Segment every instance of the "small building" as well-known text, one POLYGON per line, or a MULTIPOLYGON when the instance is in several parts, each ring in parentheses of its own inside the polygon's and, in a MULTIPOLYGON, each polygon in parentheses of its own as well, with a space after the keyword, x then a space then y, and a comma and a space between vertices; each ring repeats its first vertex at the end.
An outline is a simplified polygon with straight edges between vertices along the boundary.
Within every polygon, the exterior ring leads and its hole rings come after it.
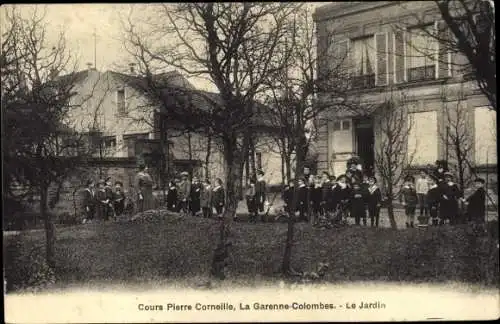
MULTIPOLYGON (((142 161, 148 165, 155 182, 161 188, 161 170, 166 167, 166 172, 172 176, 183 171, 187 171, 201 178, 207 177, 213 180, 217 177, 224 178, 224 160, 218 143, 203 134, 193 132, 177 127, 165 116, 160 108, 152 104, 148 94, 143 91, 145 79, 132 72, 127 74, 111 71, 102 72, 90 68, 78 73, 74 87, 75 94, 72 98, 71 106, 66 123, 77 131, 88 135, 88 142, 93 148, 93 158, 89 160, 89 166, 96 170, 98 176, 110 176, 114 179, 124 182, 125 187, 132 186, 138 163, 142 161)), ((273 130, 264 123, 256 128, 255 145, 255 167, 266 171, 267 181, 272 184, 281 184, 280 150, 273 147, 273 143, 268 136, 273 130)), ((165 85, 190 90, 220 100, 218 94, 199 91, 175 70, 154 76, 165 85)), ((205 103, 201 100, 197 104, 202 110, 205 103)))

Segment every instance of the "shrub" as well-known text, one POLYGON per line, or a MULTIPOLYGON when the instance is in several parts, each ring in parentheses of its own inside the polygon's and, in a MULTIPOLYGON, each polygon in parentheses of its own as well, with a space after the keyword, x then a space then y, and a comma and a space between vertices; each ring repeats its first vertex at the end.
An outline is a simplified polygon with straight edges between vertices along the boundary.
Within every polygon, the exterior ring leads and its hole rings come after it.
POLYGON ((46 288, 55 282, 55 273, 47 264, 44 257, 44 248, 37 246, 25 239, 23 240, 21 235, 6 241, 4 248, 4 252, 6 291, 9 292, 16 290, 30 290, 35 291, 46 288))

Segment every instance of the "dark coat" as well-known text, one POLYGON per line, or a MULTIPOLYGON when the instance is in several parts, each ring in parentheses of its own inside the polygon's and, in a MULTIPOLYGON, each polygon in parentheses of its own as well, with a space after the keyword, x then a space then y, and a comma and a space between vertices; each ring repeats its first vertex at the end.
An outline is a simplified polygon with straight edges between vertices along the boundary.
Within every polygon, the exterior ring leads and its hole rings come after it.
POLYGON ((212 200, 214 208, 215 207, 223 207, 225 204, 225 195, 224 188, 220 187, 215 187, 213 190, 212 200))
POLYGON ((429 209, 435 208, 436 210, 439 206, 439 205, 441 197, 441 192, 439 186, 434 186, 436 187, 429 188, 426 197, 427 204, 429 209))
POLYGON ((338 184, 333 190, 332 195, 332 199, 334 207, 336 207, 339 203, 344 202, 348 205, 348 203, 351 197, 351 187, 347 186, 345 188, 341 188, 338 184))
POLYGON ((323 188, 321 187, 312 186, 310 189, 310 199, 311 203, 315 206, 319 206, 321 203, 323 199, 323 188))
POLYGON ((416 207, 418 202, 418 198, 415 187, 414 186, 408 187, 409 186, 404 186, 401 191, 400 196, 400 201, 401 203, 405 203, 407 207, 416 207))
POLYGON ((484 222, 486 210, 485 205, 486 193, 484 188, 478 188, 473 194, 466 199, 468 203, 467 208, 467 216, 469 221, 484 222))
POLYGON ((172 207, 175 205, 176 205, 178 197, 178 191, 176 186, 172 184, 171 184, 168 189, 167 196, 167 205, 171 207, 172 207))
POLYGON ((329 181, 322 183, 322 202, 327 203, 328 203, 331 198, 332 187, 332 183, 329 181))
POLYGON ((213 193, 212 188, 211 186, 207 187, 203 186, 201 190, 200 200, 200 204, 202 208, 208 208, 212 207, 212 199, 213 193))
POLYGON ((95 207, 96 200, 95 195, 95 191, 91 190, 90 188, 86 188, 83 192, 83 207, 86 208, 88 207, 90 209, 95 207))
POLYGON ((369 189, 367 189, 367 202, 368 208, 372 208, 373 209, 379 205, 380 205, 382 201, 382 196, 381 191, 377 186, 376 189, 372 191, 371 193, 369 189))
POLYGON ((194 183, 191 185, 190 198, 192 202, 199 202, 200 200, 200 198, 202 187, 201 183, 194 183))
POLYGON ((257 204, 258 203, 262 203, 267 200, 266 193, 266 187, 267 185, 265 181, 264 180, 260 180, 256 182, 255 186, 255 190, 256 194, 255 195, 257 204))
POLYGON ((360 189, 355 189, 353 188, 351 192, 350 203, 352 216, 356 216, 358 215, 361 217, 366 217, 366 212, 367 194, 366 190, 362 187, 358 188, 360 189))
POLYGON ((298 190, 297 209, 301 210, 303 211, 307 209, 308 201, 308 193, 309 191, 307 186, 305 185, 303 186, 299 186, 298 190))

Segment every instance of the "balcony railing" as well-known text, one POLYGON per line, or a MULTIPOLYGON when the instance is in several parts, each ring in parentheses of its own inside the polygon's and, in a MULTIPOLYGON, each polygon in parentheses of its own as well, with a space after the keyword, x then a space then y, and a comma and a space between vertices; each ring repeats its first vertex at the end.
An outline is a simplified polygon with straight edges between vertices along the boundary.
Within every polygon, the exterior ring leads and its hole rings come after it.
POLYGON ((435 65, 429 65, 420 67, 413 68, 409 68, 407 72, 408 72, 408 81, 420 81, 433 80, 436 78, 435 69, 435 65))
POLYGON ((351 85, 352 89, 367 89, 375 87, 375 74, 368 74, 366 75, 352 76, 352 81, 351 85))

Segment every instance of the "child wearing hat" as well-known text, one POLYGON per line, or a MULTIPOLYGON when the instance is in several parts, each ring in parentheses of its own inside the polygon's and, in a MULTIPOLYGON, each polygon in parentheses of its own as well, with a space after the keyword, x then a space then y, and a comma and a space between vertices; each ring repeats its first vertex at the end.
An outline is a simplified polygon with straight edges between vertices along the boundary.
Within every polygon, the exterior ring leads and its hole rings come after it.
POLYGON ((431 218, 432 225, 437 226, 439 223, 439 216, 440 194, 440 189, 438 186, 438 179, 433 176, 428 176, 428 186, 429 188, 427 192, 425 200, 427 204, 427 209, 431 218))
POLYGON ((368 212, 370 219, 371 223, 371 227, 379 227, 379 217, 382 199, 382 195, 380 190, 377 185, 377 180, 374 176, 370 176, 368 180, 368 193, 367 202, 368 212))
POLYGON ((416 190, 414 184, 414 176, 408 176, 405 178, 405 182, 401 190, 400 195, 400 201, 405 208, 406 220, 406 228, 414 227, 414 222, 415 214, 418 198, 416 190))
POLYGON ((475 189, 474 193, 466 199, 464 199, 467 206, 466 210, 467 220, 476 224, 483 224, 485 221, 485 217, 486 207, 485 209, 486 192, 484 188, 485 180, 481 178, 476 178, 474 181, 474 185, 475 189))
POLYGON ((458 205, 458 201, 461 196, 460 190, 457 184, 453 183, 453 175, 449 172, 444 172, 444 181, 442 182, 441 189, 440 214, 441 222, 449 222, 454 224, 458 216, 459 209, 458 205))
POLYGON ((120 181, 116 181, 115 184, 115 189, 113 193, 113 201, 114 211, 117 217, 124 213, 125 205, 125 195, 123 191, 123 183, 120 181))

